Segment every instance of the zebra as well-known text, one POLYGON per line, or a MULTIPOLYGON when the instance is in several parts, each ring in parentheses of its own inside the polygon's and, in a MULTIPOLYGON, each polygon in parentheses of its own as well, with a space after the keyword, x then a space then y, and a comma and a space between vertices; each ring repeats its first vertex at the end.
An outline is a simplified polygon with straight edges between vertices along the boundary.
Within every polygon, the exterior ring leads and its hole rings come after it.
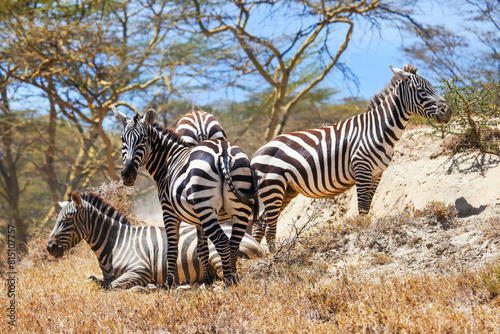
POLYGON ((227 141, 227 137, 222 127, 215 117, 211 114, 203 111, 192 111, 182 116, 174 130, 184 141, 184 142, 190 146, 194 146, 202 141, 210 139, 217 139, 227 141))
MULTIPOLYGON (((167 246, 165 228, 155 226, 132 226, 128 217, 98 195, 92 192, 72 192, 70 201, 60 203, 62 208, 47 243, 48 252, 54 257, 59 258, 66 252, 75 246, 83 239, 87 242, 96 255, 103 274, 103 280, 101 284, 108 289, 126 289, 136 286, 146 286, 151 283, 161 287, 165 283, 167 271, 166 265, 167 246)), ((180 255, 177 261, 177 270, 175 277, 176 284, 191 283, 200 283, 204 281, 203 268, 196 252, 197 238, 196 228, 192 225, 182 224, 180 231, 180 255)), ((246 233, 240 244, 240 257, 250 259, 262 256, 263 252, 259 243, 246 233)), ((222 263, 213 245, 209 244, 209 250, 210 276, 217 279, 217 272, 221 270, 222 263)), ((224 232, 230 236, 231 230, 230 226, 223 226, 224 232)))
POLYGON ((389 84, 371 100, 365 112, 329 126, 279 135, 260 148, 252 158, 251 165, 257 175, 258 181, 260 208, 265 210, 259 213, 260 218, 254 225, 253 235, 259 243, 265 235, 270 251, 273 251, 278 218, 283 209, 299 194, 314 198, 328 198, 341 194, 356 184, 359 214, 368 214, 373 196, 381 179, 383 171, 387 168, 393 157, 395 144, 401 137, 409 121, 409 117, 414 114, 437 120, 438 123, 448 123, 451 118, 451 110, 444 99, 429 82, 417 73, 417 68, 406 64, 402 70, 389 66, 394 74, 389 84))
POLYGON ((154 122, 157 113, 151 108, 141 117, 137 114, 132 120, 113 107, 113 112, 118 123, 123 125, 122 138, 122 152, 124 167, 121 173, 123 183, 128 186, 132 186, 136 180, 138 168, 142 165, 146 168, 157 184, 159 198, 162 208, 164 225, 166 229, 168 245, 168 268, 167 287, 172 287, 178 250, 179 225, 181 220, 197 226, 199 244, 198 253, 202 261, 205 274, 205 282, 210 285, 212 281, 208 273, 208 259, 207 236, 213 242, 221 258, 223 269, 223 278, 225 288, 238 282, 236 266, 239 245, 248 224, 249 216, 255 203, 257 189, 254 174, 250 167, 250 160, 240 148, 225 141, 214 139, 206 140, 190 148, 174 131, 163 128, 154 122), (230 239, 224 234, 219 223, 232 220, 232 233, 230 239))

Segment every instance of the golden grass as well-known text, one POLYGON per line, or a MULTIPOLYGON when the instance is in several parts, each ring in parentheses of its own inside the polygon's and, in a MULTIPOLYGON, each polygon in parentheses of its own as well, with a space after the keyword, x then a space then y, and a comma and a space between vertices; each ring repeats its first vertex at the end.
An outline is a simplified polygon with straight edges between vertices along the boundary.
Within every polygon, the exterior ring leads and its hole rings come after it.
MULTIPOLYGON (((189 333, 200 332, 241 333, 245 332, 300 333, 349 332, 453 333, 476 332, 500 332, 500 266, 493 264, 480 271, 463 270, 449 274, 425 273, 386 276, 382 273, 365 274, 350 266, 335 277, 328 272, 329 263, 313 258, 316 251, 336 246, 329 237, 319 238, 319 232, 307 236, 290 251, 275 258, 267 257, 259 260, 240 262, 240 286, 224 290, 218 281, 214 289, 204 289, 199 287, 142 293, 130 291, 105 291, 85 279, 91 275, 101 274, 95 256, 84 242, 59 260, 46 256, 44 239, 30 243, 30 255, 19 264, 16 291, 16 332, 90 332, 94 333, 129 332, 175 332, 189 333)), ((9 305, 5 285, 0 285, 0 306, 9 305)), ((356 234, 369 224, 365 218, 351 227, 356 234)), ((5 316, 0 323, 0 333, 10 329, 5 316)), ((331 233, 351 233, 330 225, 331 233)), ((382 253, 378 261, 390 261, 382 253)))

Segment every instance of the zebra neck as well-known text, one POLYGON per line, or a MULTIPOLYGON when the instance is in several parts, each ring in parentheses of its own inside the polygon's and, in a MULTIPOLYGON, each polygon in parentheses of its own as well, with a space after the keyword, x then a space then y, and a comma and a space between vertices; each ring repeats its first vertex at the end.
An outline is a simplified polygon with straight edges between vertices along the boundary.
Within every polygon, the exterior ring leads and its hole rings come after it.
POLYGON ((168 171, 174 166, 175 166, 180 156, 183 156, 182 152, 188 151, 189 149, 173 138, 169 134, 166 135, 154 128, 150 127, 149 134, 151 151, 148 159, 144 166, 157 183, 166 177, 168 171))
POLYGON ((114 245, 117 232, 121 225, 128 227, 127 225, 123 225, 107 216, 99 210, 95 208, 93 208, 87 221, 89 226, 88 231, 89 231, 85 239, 88 244, 97 257, 101 265, 106 262, 106 255, 114 245))
POLYGON ((396 87, 391 94, 388 94, 381 103, 367 113, 373 113, 374 118, 379 120, 379 126, 373 130, 380 133, 387 143, 392 147, 401 137, 409 122, 409 115, 407 112, 403 102, 400 97, 399 87, 396 87))

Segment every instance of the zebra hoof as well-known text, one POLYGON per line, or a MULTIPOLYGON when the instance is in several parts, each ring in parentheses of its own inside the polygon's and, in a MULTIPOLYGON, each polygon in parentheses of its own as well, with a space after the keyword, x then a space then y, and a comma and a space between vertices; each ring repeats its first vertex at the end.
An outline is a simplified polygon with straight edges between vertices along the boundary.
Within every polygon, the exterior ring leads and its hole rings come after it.
POLYGON ((101 274, 99 277, 92 275, 90 276, 86 279, 94 282, 99 283, 103 281, 103 277, 101 274))
POLYGON ((166 283, 165 281, 164 288, 167 290, 172 290, 170 289, 174 288, 174 280, 173 276, 169 276, 171 277, 168 277, 166 283))
POLYGON ((214 282, 214 281, 211 277, 209 278, 205 278, 204 280, 204 284, 207 286, 212 286, 214 282))
POLYGON ((97 277, 93 275, 87 278, 87 280, 92 282, 96 284, 101 288, 106 288, 106 285, 103 279, 102 280, 102 276, 98 277, 97 277))
POLYGON ((236 274, 235 274, 223 279, 224 280, 224 288, 228 288, 232 286, 237 286, 239 280, 236 274))

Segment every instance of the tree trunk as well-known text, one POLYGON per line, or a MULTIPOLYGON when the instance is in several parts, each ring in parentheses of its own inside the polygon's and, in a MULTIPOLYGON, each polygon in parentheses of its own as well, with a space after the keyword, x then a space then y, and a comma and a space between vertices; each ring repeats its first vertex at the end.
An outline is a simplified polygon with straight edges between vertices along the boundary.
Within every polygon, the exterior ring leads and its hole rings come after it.
MULTIPOLYGON (((48 137, 47 142, 48 147, 45 153, 45 158, 44 167, 46 174, 46 181, 49 188, 50 194, 52 201, 53 205, 56 205, 60 197, 57 187, 57 176, 53 165, 54 161, 55 145, 56 145, 55 141, 57 122, 58 117, 56 107, 56 103, 53 97, 49 93, 48 95, 50 104, 49 115, 49 120, 47 132, 48 137)), ((52 80, 49 77, 48 82, 50 91, 56 91, 52 80)))
POLYGON ((7 93, 7 85, 3 84, 0 89, 0 93, 2 101, 2 107, 4 115, 3 122, 0 122, 0 127, 2 135, 2 149, 3 153, 0 157, 0 173, 6 189, 3 189, 4 196, 7 200, 11 218, 15 225, 16 229, 16 246, 19 252, 24 252, 26 249, 27 235, 25 225, 19 210, 19 206, 21 191, 19 184, 17 173, 15 154, 13 150, 13 131, 12 124, 15 124, 10 109, 7 93))
POLYGON ((267 142, 274 138, 278 127, 281 113, 282 113, 283 105, 285 98, 279 90, 275 90, 275 101, 271 113, 270 121, 266 129, 265 134, 265 138, 266 142, 267 142))

